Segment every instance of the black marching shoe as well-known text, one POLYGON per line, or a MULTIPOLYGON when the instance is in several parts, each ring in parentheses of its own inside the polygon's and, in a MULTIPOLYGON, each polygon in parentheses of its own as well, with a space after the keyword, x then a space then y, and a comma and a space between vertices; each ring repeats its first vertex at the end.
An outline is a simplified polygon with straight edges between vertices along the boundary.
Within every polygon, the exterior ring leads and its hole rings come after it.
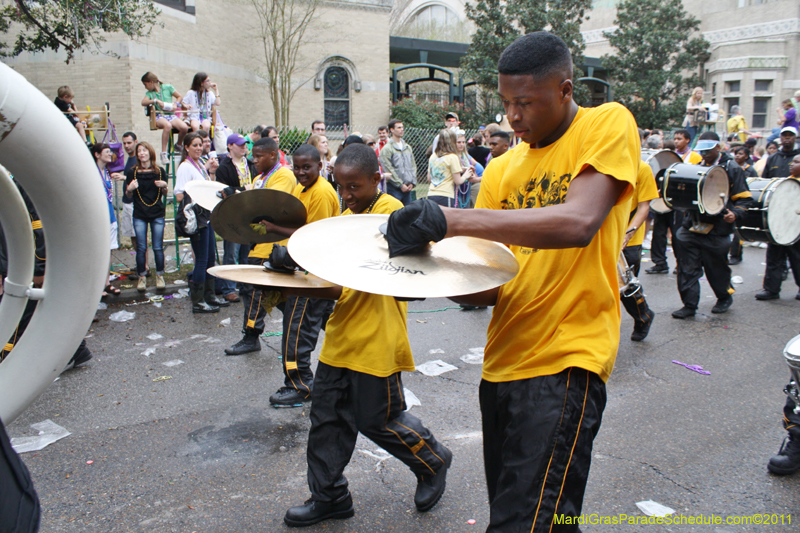
POLYGON ((315 501, 311 499, 307 500, 304 505, 290 508, 286 513, 284 519, 285 524, 291 527, 306 527, 328 519, 345 519, 354 516, 354 510, 350 493, 348 493, 345 497, 336 502, 327 502, 315 501))
POLYGON ((220 307, 228 307, 232 303, 226 300, 218 298, 215 292, 215 286, 216 278, 207 275, 204 286, 204 299, 208 305, 220 307))
POLYGON ((778 475, 790 475, 800 470, 800 441, 794 441, 791 437, 787 437, 784 441, 777 455, 771 458, 768 463, 768 470, 772 473, 778 475))
POLYGON ((239 342, 224 350, 226 355, 233 356, 241 355, 253 352, 257 352, 261 350, 261 346, 258 334, 253 335, 251 334, 245 334, 239 342))
POLYGON ((650 268, 644 271, 648 274, 668 274, 669 270, 668 266, 664 265, 655 265, 650 268))
POLYGON ((87 346, 85 340, 82 340, 78 348, 71 359, 67 364, 63 371, 73 369, 87 362, 93 358, 93 356, 87 346))
POLYGON ((419 512, 426 512, 433 508, 438 502, 445 491, 446 483, 446 475, 452 461, 452 453, 448 448, 444 448, 444 465, 437 471, 435 475, 422 475, 418 476, 418 482, 414 498, 415 506, 419 512))
POLYGON ((654 313, 646 322, 640 323, 642 324, 636 323, 634 325, 634 330, 630 337, 632 341, 640 342, 644 340, 647 336, 649 332, 651 326, 654 319, 654 313))
POLYGON ((742 258, 740 257, 730 257, 728 261, 728 265, 737 265, 741 263, 742 262, 742 258))
POLYGON ((767 290, 762 290, 755 295, 756 300, 768 300, 779 299, 779 293, 775 293, 767 290))
POLYGON ((311 400, 311 395, 303 393, 291 387, 281 387, 276 393, 270 396, 269 400, 271 405, 276 408, 285 407, 298 407, 302 406, 303 402, 311 400))
POLYGON ((677 310, 672 313, 672 317, 678 319, 683 319, 695 316, 696 310, 688 307, 684 307, 678 310, 677 310))
POLYGON ((733 302, 733 299, 731 295, 728 295, 727 298, 718 299, 716 303, 710 311, 715 314, 719 314, 726 313, 730 308, 733 302))
POLYGON ((219 312, 219 307, 210 305, 204 300, 204 289, 203 285, 190 282, 190 294, 192 302, 192 313, 214 313, 219 312))

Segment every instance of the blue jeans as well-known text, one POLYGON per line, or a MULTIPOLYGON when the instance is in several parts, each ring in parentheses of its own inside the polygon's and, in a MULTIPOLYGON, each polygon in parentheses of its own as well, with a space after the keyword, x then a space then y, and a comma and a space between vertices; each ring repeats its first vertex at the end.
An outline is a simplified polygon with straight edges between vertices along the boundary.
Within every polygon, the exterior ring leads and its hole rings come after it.
POLYGON ((136 262, 137 272, 140 276, 144 276, 146 272, 147 229, 149 224, 152 237, 152 247, 156 268, 156 273, 161 276, 164 271, 163 237, 165 224, 165 220, 163 217, 150 220, 139 219, 134 217, 133 222, 134 231, 136 238, 136 262))
MULTIPOLYGON (((249 265, 248 257, 250 249, 248 245, 241 245, 224 239, 223 244, 223 256, 222 261, 224 265, 249 265)), ((217 278, 216 285, 216 290, 225 296, 235 292, 237 283, 233 281, 220 278, 217 278)))
POLYGON ((399 200, 405 205, 406 205, 412 202, 412 191, 404 192, 399 188, 390 182, 386 183, 387 188, 386 192, 390 195, 399 200))
POLYGON ((192 282, 198 284, 205 284, 207 273, 207 269, 215 266, 216 245, 215 240, 215 235, 210 225, 197 231, 195 235, 190 238, 191 245, 195 258, 195 264, 192 276, 192 282))

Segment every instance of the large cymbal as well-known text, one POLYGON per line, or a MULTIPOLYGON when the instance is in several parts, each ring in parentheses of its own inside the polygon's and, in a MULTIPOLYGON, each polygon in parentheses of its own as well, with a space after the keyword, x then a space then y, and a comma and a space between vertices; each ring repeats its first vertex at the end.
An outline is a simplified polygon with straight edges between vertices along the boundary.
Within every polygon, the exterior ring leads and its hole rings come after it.
POLYGON ((314 288, 331 287, 333 284, 312 274, 296 271, 290 274, 273 272, 259 265, 218 265, 208 269, 208 273, 213 276, 237 282, 258 285, 277 287, 314 288))
POLYGON ((324 219, 305 226, 294 233, 288 245, 290 255, 303 268, 330 282, 364 292, 410 298, 457 296, 488 290, 506 283, 518 273, 519 266, 512 252, 503 245, 491 241, 468 237, 449 238, 431 245, 422 253, 389 258, 388 245, 379 227, 388 220, 388 215, 354 215, 324 219))
POLYGON ((262 234, 253 230, 250 225, 260 220, 265 219, 279 226, 290 228, 298 228, 304 225, 306 221, 306 208, 299 199, 287 193, 271 189, 257 189, 241 192, 229 197, 219 203, 212 213, 211 222, 214 231, 226 240, 241 244, 278 242, 285 239, 285 236, 275 233, 262 234))
POLYGON ((193 201, 202 207, 211 211, 223 200, 215 194, 227 186, 223 183, 214 181, 192 180, 185 185, 185 192, 189 194, 193 201))

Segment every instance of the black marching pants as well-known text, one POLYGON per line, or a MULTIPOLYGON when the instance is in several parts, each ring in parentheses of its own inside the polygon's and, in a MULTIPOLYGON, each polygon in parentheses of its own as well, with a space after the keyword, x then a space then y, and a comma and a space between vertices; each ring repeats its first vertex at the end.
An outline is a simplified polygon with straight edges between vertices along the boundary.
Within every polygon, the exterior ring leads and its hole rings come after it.
POLYGON ((0 533, 36 533, 39 529, 41 512, 39 499, 33 485, 29 471, 12 447, 2 421, 0 419, 0 533))
MULTIPOLYGON (((631 317, 634 319, 636 325, 640 326, 644 324, 652 318, 654 314, 647 304, 642 288, 637 293, 631 296, 620 296, 622 304, 631 317)), ((633 268, 634 275, 638 276, 641 263, 641 245, 629 246, 622 250, 628 265, 633 268)))
POLYGON ((682 226, 677 232, 679 266, 677 283, 681 299, 685 307, 692 309, 697 309, 700 296, 700 279, 704 272, 710 285, 718 299, 725 299, 734 293, 730 283, 731 271, 727 261, 727 256, 730 245, 730 235, 705 235, 693 233, 682 226))
POLYGON ((800 414, 795 414, 794 410, 796 406, 793 400, 787 396, 786 403, 784 407, 784 427, 790 435, 793 441, 800 442, 800 414))
POLYGON ((556 524, 555 515, 580 516, 585 489, 590 467, 593 441, 599 430, 606 401, 606 388, 599 376, 586 370, 573 367, 556 374, 523 380, 497 383, 481 381, 479 394, 482 417, 485 467, 490 506, 490 523, 486 533, 541 533, 545 532, 572 533, 578 530, 578 525, 556 524))
POLYGON ((308 481, 313 500, 326 502, 339 500, 348 494, 348 484, 343 472, 354 452, 358 431, 404 463, 418 476, 435 474, 444 465, 446 449, 417 418, 407 412, 400 372, 383 378, 342 368, 333 367, 319 362, 314 386, 310 416, 311 424, 307 447, 308 481))
POLYGON ((314 378, 311 368, 311 356, 316 346, 320 331, 325 325, 332 311, 335 301, 292 296, 282 304, 283 318, 282 358, 285 381, 285 386, 303 393, 307 396, 311 394, 311 388, 314 378))
POLYGON ((775 293, 779 293, 780 291, 787 258, 789 262, 796 284, 800 289, 800 240, 799 242, 789 246, 784 246, 772 244, 768 244, 766 255, 766 266, 763 286, 765 290, 775 293))
POLYGON ((731 259, 737 259, 741 260, 742 258, 743 244, 738 232, 734 232, 731 237, 731 243, 729 253, 731 259))
MULTIPOLYGON (((244 315, 242 333, 246 335, 258 336, 263 333, 265 328, 264 319, 266 312, 261 305, 262 291, 251 284, 241 283, 239 293, 243 301, 244 315)), ((249 257, 248 262, 252 265, 262 265, 267 259, 253 257, 249 257)))
POLYGON ((655 266, 660 267, 669 268, 666 252, 667 244, 667 234, 668 230, 672 229, 673 238, 679 226, 675 223, 675 213, 671 212, 663 214, 653 212, 652 238, 650 256, 655 266))

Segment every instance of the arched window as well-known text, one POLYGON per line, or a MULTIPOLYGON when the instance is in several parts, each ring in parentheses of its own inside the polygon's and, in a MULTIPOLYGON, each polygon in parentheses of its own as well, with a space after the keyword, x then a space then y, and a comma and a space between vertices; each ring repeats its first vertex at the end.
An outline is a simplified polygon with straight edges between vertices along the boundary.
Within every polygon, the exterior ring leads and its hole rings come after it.
POLYGON ((350 122, 350 97, 349 88, 350 82, 347 70, 342 67, 336 66, 332 66, 326 69, 324 76, 324 118, 327 128, 340 127, 350 122))

